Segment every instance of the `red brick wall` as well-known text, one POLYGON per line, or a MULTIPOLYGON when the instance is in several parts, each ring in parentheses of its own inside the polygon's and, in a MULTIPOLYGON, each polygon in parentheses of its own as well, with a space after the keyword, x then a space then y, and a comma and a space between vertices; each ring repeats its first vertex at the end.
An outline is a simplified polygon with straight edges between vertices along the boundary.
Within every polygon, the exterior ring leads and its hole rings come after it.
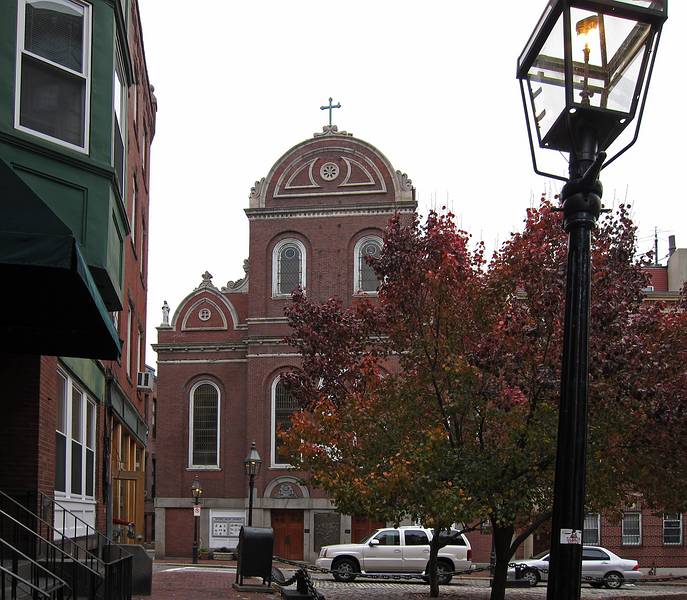
POLYGON ((644 509, 642 513, 641 522, 641 545, 622 545, 622 523, 603 519, 601 523, 601 546, 605 547, 624 558, 638 560, 642 569, 647 570, 653 566, 667 568, 672 567, 687 568, 687 549, 684 544, 685 538, 685 517, 683 513, 683 544, 679 546, 663 544, 663 525, 662 512, 644 509))

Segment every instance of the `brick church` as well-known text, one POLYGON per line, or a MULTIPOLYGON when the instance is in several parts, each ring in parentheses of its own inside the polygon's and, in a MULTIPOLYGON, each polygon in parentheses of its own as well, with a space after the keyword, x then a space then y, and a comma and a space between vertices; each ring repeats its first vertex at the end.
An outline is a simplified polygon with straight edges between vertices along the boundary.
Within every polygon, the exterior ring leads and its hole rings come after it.
POLYGON ((194 524, 191 509, 191 485, 196 477, 203 488, 199 547, 208 548, 235 548, 240 528, 247 520, 248 482, 243 463, 254 440, 263 464, 255 480, 253 525, 274 528, 275 554, 288 558, 313 560, 322 545, 359 539, 377 523, 336 513, 329 499, 300 479, 304 474, 291 468, 274 434, 296 408, 280 381, 280 373, 299 366, 298 354, 282 341, 289 329, 283 312, 293 290, 300 285, 309 296, 322 301, 334 295, 349 303, 357 297, 376 295, 377 281, 364 257, 380 253, 384 228, 395 212, 412 216, 417 206, 412 182, 375 147, 331 125, 287 151, 251 189, 246 213, 251 231, 244 278, 218 287, 206 271, 201 281, 172 312, 164 306, 163 321, 158 330, 158 387, 155 513, 157 556, 186 556, 191 554, 194 524))

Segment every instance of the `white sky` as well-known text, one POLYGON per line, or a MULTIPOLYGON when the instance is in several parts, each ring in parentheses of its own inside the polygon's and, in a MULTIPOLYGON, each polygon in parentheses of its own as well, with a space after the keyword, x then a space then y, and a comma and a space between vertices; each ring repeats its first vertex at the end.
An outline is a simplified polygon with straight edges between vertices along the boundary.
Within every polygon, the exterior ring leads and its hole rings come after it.
MULTIPOLYGON (((334 111, 334 124, 379 148, 397 169, 407 173, 416 186, 421 214, 447 203, 457 215, 460 224, 491 249, 521 227, 526 208, 546 189, 559 190, 560 183, 533 174, 518 83, 515 77, 516 61, 545 5, 545 0, 411 0, 324 1, 304 0, 205 0, 191 4, 177 0, 139 0, 149 75, 158 100, 157 129, 151 153, 151 181, 147 340, 155 344, 163 299, 174 309, 209 269, 218 288, 242 277, 248 246, 248 221, 244 214, 250 189, 286 150, 323 128, 328 112, 319 110, 331 97, 343 107, 334 111)), ((687 247, 687 209, 685 205, 687 73, 687 1, 671 0, 637 145, 602 173, 606 207, 627 199, 633 205, 642 251, 653 248, 654 227, 658 229, 660 258, 667 254, 667 235, 676 234, 678 247, 687 247)), ((147 363, 155 367, 155 353, 148 347, 147 363)))

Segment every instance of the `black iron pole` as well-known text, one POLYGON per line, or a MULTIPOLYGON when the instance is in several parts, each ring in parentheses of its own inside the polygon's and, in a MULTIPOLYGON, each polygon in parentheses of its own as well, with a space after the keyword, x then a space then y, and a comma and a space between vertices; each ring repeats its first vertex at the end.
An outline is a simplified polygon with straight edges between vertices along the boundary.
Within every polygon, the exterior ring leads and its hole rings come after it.
POLYGON ((198 561, 198 526, 199 516, 196 516, 196 512, 195 507, 199 505, 199 500, 198 496, 194 496, 194 536, 192 552, 192 563, 197 565, 198 561))
POLYGON ((597 176, 606 154, 597 151, 597 141, 593 130, 581 127, 576 131, 579 144, 577 154, 571 152, 569 179, 562 191, 561 196, 565 231, 569 234, 564 334, 555 480, 547 596, 547 600, 579 600, 581 591, 582 534, 585 510, 585 478, 588 385, 589 366, 588 353, 591 280, 591 235, 601 211, 602 186, 597 176))
POLYGON ((249 480, 249 502, 248 523, 248 527, 252 526, 253 497, 254 481, 255 475, 250 473, 249 480))

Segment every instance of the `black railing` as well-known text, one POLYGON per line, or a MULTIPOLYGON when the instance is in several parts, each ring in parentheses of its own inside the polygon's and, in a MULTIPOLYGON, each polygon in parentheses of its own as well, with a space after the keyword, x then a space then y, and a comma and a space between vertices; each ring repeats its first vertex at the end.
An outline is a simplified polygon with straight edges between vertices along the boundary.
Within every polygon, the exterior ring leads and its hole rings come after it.
POLYGON ((58 577, 51 571, 17 549, 11 546, 7 541, 0 539, 0 600, 16 600, 20 597, 30 597, 34 599, 65 600, 72 598, 71 590, 67 583, 58 577))
POLYGON ((28 506, 36 506, 37 514, 4 493, 0 493, 0 538, 8 539, 7 534, 12 533, 17 537, 16 542, 22 550, 39 561, 44 561, 46 567, 58 575, 66 574, 75 598, 87 598, 91 600, 130 600, 132 593, 131 575, 133 558, 96 529, 49 496, 41 493, 34 502, 24 502, 28 506), (2 521, 13 524, 14 531, 2 532, 2 521), (27 530, 34 533, 35 537, 28 535, 27 530))

